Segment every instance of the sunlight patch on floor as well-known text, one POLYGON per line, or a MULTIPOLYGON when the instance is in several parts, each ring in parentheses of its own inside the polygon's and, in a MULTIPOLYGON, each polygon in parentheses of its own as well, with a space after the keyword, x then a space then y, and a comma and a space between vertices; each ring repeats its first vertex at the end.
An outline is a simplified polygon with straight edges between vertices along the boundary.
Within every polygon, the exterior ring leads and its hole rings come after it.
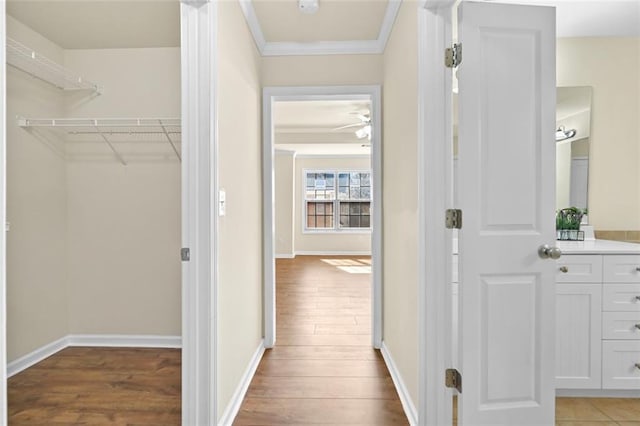
POLYGON ((370 274, 371 272, 371 266, 367 265, 362 265, 360 266, 337 266, 337 268, 345 272, 353 274, 370 274))
POLYGON ((355 274, 371 274, 371 259, 343 259, 321 259, 321 261, 335 267, 340 270, 348 273, 355 274))

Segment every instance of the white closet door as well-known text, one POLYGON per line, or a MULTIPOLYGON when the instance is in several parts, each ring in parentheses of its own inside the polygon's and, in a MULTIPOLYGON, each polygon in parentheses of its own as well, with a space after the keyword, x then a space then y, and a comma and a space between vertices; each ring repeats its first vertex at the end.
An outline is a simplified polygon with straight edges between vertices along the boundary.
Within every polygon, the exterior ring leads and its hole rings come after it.
POLYGON ((460 207, 463 212, 462 228, 459 234, 460 262, 460 312, 462 392, 459 396, 459 425, 552 425, 554 421, 555 387, 554 376, 555 261, 540 259, 538 252, 539 245, 555 243, 554 215, 555 207, 555 12, 553 8, 484 3, 462 2, 459 9, 459 38, 462 45, 462 62, 458 70, 460 115, 458 165, 460 207))

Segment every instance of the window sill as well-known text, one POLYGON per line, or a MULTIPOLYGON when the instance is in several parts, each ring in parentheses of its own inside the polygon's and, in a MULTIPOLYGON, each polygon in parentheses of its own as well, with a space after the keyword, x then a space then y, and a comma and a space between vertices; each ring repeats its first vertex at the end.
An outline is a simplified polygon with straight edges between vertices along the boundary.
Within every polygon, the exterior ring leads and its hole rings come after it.
POLYGON ((372 230, 369 228, 367 229, 343 229, 339 230, 333 229, 320 229, 316 230, 306 229, 303 230, 303 234, 330 234, 334 235, 345 234, 371 234, 372 230))

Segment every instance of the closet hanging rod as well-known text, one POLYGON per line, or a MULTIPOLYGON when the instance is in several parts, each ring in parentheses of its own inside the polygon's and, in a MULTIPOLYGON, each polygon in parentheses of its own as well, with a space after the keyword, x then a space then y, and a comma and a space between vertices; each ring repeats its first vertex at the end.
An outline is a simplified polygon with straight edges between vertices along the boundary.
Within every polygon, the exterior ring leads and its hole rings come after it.
POLYGON ((24 72, 35 78, 48 83, 62 90, 90 90, 100 95, 100 87, 95 83, 84 79, 61 65, 17 41, 7 37, 6 40, 6 60, 7 64, 24 72))
POLYGON ((66 140, 72 140, 78 137, 96 137, 106 144, 120 163, 126 165, 126 160, 116 147, 123 143, 135 142, 137 137, 147 141, 155 141, 169 144, 176 157, 181 160, 180 151, 177 144, 181 143, 181 118, 175 118, 36 118, 18 117, 17 121, 19 126, 25 129, 48 129, 52 131, 57 130, 64 133, 66 140))
POLYGON ((119 128, 117 127, 137 128, 170 126, 181 127, 181 118, 84 118, 32 118, 18 117, 18 125, 21 127, 70 127, 83 128, 81 127, 93 128, 97 126, 104 127, 119 128))

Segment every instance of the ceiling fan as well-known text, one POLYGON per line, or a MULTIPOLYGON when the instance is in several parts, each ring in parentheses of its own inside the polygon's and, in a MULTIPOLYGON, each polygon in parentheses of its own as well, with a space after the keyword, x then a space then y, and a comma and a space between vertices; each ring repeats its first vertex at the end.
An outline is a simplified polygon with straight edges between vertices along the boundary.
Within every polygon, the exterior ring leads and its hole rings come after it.
POLYGON ((355 128, 355 134, 358 139, 362 139, 366 138, 371 140, 371 118, 369 113, 351 112, 350 114, 355 115, 360 121, 359 123, 355 123, 342 126, 332 129, 332 131, 337 131, 350 128, 355 128))

